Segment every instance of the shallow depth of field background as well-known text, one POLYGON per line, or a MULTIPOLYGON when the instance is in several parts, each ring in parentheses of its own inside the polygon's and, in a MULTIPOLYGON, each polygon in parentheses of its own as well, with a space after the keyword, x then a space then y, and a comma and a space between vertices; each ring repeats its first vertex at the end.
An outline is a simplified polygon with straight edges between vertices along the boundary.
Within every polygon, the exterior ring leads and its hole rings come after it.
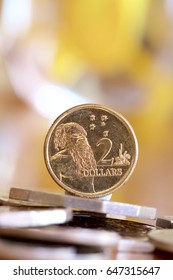
POLYGON ((51 178, 45 166, 43 154, 44 139, 49 128, 54 119, 65 110, 76 105, 86 103, 98 103, 108 106, 123 115, 131 124, 137 136, 139 147, 139 158, 135 170, 126 184, 113 193, 112 200, 154 207, 158 208, 159 214, 173 215, 173 65, 173 1, 169 0, 92 0, 57 0, 0 0, 0 196, 6 196, 10 187, 17 187, 55 192, 64 192, 51 178))

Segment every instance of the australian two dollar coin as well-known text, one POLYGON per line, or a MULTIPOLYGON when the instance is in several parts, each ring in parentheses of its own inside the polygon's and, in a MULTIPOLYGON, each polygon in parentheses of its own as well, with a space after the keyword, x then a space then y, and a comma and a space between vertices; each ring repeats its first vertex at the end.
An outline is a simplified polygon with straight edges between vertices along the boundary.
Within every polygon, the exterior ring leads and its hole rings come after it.
POLYGON ((84 104, 72 108, 59 115, 50 128, 45 139, 44 152, 45 162, 48 170, 53 179, 66 191, 77 196, 91 198, 102 197, 112 193, 126 182, 134 170, 138 156, 138 146, 135 134, 131 126, 125 118, 113 110, 97 104, 84 104))

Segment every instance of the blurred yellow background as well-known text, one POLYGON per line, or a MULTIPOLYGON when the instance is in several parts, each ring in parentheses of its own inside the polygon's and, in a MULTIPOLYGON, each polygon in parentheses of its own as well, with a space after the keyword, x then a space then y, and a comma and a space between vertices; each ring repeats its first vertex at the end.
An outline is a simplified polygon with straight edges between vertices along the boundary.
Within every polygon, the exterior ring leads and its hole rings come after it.
POLYGON ((173 113, 173 2, 169 0, 95 0, 91 1, 83 0, 12 0, 2 0, 0 4, 0 95, 0 195, 7 195, 10 187, 16 187, 63 192, 49 175, 44 163, 43 148, 45 136, 53 120, 62 112, 72 106, 88 102, 100 103, 109 107, 124 115, 131 124, 137 136, 139 147, 139 159, 135 170, 128 182, 113 194, 112 200, 149 206, 158 208, 159 214, 173 215, 173 113))

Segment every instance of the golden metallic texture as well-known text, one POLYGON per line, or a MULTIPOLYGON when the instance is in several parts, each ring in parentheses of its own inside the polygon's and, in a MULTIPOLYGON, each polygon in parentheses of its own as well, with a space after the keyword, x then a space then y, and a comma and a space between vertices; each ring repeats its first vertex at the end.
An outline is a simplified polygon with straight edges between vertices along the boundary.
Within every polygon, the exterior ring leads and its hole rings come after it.
POLYGON ((67 191, 77 196, 91 198, 101 197, 110 194, 125 183, 132 173, 136 164, 138 156, 138 147, 136 138, 133 129, 124 117, 114 111, 107 108, 101 105, 93 104, 85 104, 71 108, 59 116, 53 123, 48 132, 45 140, 44 155, 47 168, 54 180, 63 188, 67 191))

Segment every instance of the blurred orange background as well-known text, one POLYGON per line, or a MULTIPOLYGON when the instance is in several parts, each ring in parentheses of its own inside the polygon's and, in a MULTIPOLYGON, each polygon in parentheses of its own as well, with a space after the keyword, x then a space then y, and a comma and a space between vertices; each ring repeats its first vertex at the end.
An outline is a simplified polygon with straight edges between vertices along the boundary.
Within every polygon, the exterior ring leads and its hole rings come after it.
POLYGON ((0 4, 0 137, 0 196, 6 196, 10 187, 17 187, 58 192, 64 192, 53 180, 46 169, 43 154, 44 139, 49 128, 54 119, 62 112, 72 106, 88 102, 100 103, 109 107, 124 115, 131 124, 137 136, 139 147, 139 159, 135 170, 128 182, 113 194, 112 201, 118 201, 149 206, 158 208, 159 214, 173 215, 173 122, 173 4, 171 0, 129 0, 66 0, 62 1, 44 0, 2 0, 0 4))

